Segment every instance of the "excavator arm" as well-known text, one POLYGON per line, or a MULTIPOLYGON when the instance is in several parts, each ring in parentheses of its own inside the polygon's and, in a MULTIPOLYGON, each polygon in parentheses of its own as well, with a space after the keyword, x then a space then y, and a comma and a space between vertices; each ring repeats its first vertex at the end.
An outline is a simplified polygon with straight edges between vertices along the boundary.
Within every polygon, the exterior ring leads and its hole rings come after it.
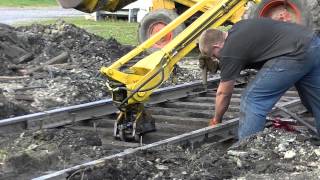
MULTIPOLYGON (((169 24, 157 33, 108 67, 102 67, 100 72, 108 78, 107 87, 111 91, 113 100, 115 104, 119 108, 120 112, 114 126, 114 136, 118 137, 122 140, 138 139, 142 134, 156 129, 154 121, 149 113, 144 110, 144 102, 146 102, 154 90, 158 88, 162 83, 168 79, 176 64, 193 49, 197 46, 196 41, 202 32, 209 28, 216 28, 233 19, 234 20, 235 14, 243 13, 245 7, 249 0, 200 0, 198 1, 190 1, 193 5, 169 24), (161 49, 147 56, 128 68, 129 63, 136 60, 137 56, 146 51, 170 32, 193 16, 196 17, 198 12, 204 12, 197 19, 182 32, 161 49)), ((90 2, 90 0, 81 0, 84 2, 90 2)), ((260 0, 250 0, 256 3, 260 0)), ((91 0, 96 3, 99 0, 91 0)), ((79 3, 76 7, 82 7, 79 3)), ((59 0, 60 2, 67 0, 59 0)), ((113 2, 113 0, 108 1, 113 2)))
POLYGON ((244 7, 248 0, 223 0, 218 2, 215 0, 204 0, 199 2, 190 8, 155 35, 140 45, 108 67, 102 67, 100 71, 110 79, 126 86, 122 88, 111 88, 113 94, 117 94, 117 90, 121 90, 125 89, 127 92, 127 96, 120 101, 118 105, 123 106, 131 104, 145 102, 153 91, 164 81, 168 79, 170 74, 173 70, 175 64, 196 47, 196 40, 203 31, 211 27, 219 27, 224 23, 235 13, 240 9, 244 7), (163 48, 153 53, 134 64, 127 72, 121 72, 119 69, 132 60, 141 53, 145 51, 162 38, 168 33, 174 30, 174 29, 208 4, 213 4, 213 6, 189 26, 172 41, 163 48))
POLYGON ((196 40, 204 30, 221 26, 224 23, 238 11, 244 7, 249 0, 202 0, 191 7, 159 32, 108 67, 102 67, 100 71, 104 75, 110 80, 107 85, 112 94, 114 102, 121 111, 119 116, 115 125, 115 136, 119 135, 124 141, 129 133, 133 137, 154 129, 154 123, 151 116, 143 110, 143 103, 146 102, 154 90, 158 88, 162 83, 168 79, 176 64, 193 49, 196 47, 196 40), (196 13, 204 8, 209 8, 203 14, 163 48, 149 55, 138 62, 125 71, 121 71, 121 68, 140 54, 145 51, 162 38, 196 13))

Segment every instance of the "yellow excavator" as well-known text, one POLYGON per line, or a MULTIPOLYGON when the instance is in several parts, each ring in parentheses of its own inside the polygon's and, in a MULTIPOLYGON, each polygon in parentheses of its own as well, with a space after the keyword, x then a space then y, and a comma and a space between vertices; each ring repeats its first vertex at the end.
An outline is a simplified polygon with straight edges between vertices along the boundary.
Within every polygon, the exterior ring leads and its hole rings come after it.
MULTIPOLYGON (((226 0, 152 0, 152 7, 149 13, 141 21, 138 32, 141 44, 125 55, 108 67, 101 67, 100 72, 108 78, 107 87, 111 91, 114 104, 119 108, 120 112, 115 122, 114 136, 126 141, 136 139, 145 133, 155 130, 155 123, 151 116, 144 108, 144 104, 148 99, 154 90, 158 88, 162 83, 168 79, 174 68, 177 63, 197 46, 197 39, 204 30, 234 23, 240 20, 246 15, 246 18, 267 17, 279 20, 294 22, 307 25, 317 30, 318 24, 318 20, 313 16, 319 16, 319 5, 317 0, 226 0), (144 52, 153 52, 128 68, 124 68, 129 62, 133 61, 144 52)), ((74 8, 87 13, 103 10, 113 12, 136 0, 57 0, 63 8, 74 8)))

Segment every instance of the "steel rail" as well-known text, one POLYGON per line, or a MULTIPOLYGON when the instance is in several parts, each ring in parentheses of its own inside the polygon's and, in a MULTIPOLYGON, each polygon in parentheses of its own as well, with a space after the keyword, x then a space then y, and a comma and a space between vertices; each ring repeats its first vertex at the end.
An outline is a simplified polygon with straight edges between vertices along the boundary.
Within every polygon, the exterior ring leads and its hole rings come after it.
MULTIPOLYGON (((23 127, 23 129, 33 129, 52 128, 57 127, 76 122, 95 118, 113 114, 119 110, 112 104, 112 99, 105 99, 97 101, 83 104, 60 108, 16 117, 0 120, 0 130, 6 128, 11 125, 17 125, 23 127)), ((155 91, 152 95, 150 100, 147 104, 154 104, 180 98, 198 94, 206 92, 206 89, 200 80, 170 87, 162 88, 155 91)), ((208 87, 216 87, 220 80, 220 76, 217 76, 208 80, 208 87)), ((243 73, 241 77, 246 79, 247 73, 243 73)))
MULTIPOLYGON (((199 143, 205 141, 210 141, 210 138, 215 137, 214 140, 218 137, 222 137, 222 134, 227 134, 232 135, 236 128, 238 123, 238 118, 225 122, 224 122, 214 127, 207 127, 187 133, 163 140, 151 144, 145 145, 140 147, 127 149, 120 153, 105 157, 79 165, 75 166, 65 169, 49 174, 39 177, 32 179, 35 180, 47 180, 62 179, 66 179, 71 172, 81 169, 86 169, 87 167, 91 167, 105 162, 106 161, 111 159, 125 156, 139 151, 157 147, 170 144, 187 144, 191 143, 194 144, 197 142, 199 143)), ((221 139, 223 138, 218 138, 221 139)))
MULTIPOLYGON (((0 127, 14 124, 27 122, 27 129, 46 128, 51 128, 61 126, 70 123, 89 119, 112 114, 118 111, 116 107, 112 104, 112 99, 105 99, 97 101, 83 104, 60 108, 26 115, 0 120, 0 127)), ((170 87, 162 88, 154 92, 150 99, 149 103, 153 104, 188 96, 194 94, 198 94, 206 91, 200 80, 195 82, 187 83, 170 87)), ((216 77, 209 80, 211 85, 218 83, 221 77, 216 77)))
MULTIPOLYGON (((100 164, 105 162, 111 159, 121 157, 132 154, 139 151, 153 148, 170 144, 186 144, 190 146, 195 146, 204 142, 218 142, 237 137, 236 132, 238 128, 238 124, 239 118, 235 118, 230 120, 223 122, 214 127, 207 127, 190 132, 186 133, 163 140, 151 144, 145 145, 140 147, 127 149, 120 153, 105 157, 79 165, 78 165, 49 174, 32 179, 35 180, 46 180, 63 179, 67 179, 70 174, 75 171, 84 170, 88 168, 93 167, 100 164)), ((291 108, 300 104, 300 100, 295 99, 291 101, 279 104, 278 107, 287 108, 291 108)), ((272 112, 276 113, 278 109, 274 108, 272 112)))

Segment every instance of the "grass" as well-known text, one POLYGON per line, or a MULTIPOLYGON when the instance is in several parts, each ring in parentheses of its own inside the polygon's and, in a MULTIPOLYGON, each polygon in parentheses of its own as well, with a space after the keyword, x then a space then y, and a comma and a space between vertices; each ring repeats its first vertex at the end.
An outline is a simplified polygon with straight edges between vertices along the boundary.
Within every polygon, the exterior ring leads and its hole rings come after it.
POLYGON ((56 1, 57 0, 0 0, 0 7, 46 7, 55 6, 59 6, 56 1))
MULTIPOLYGON (((89 20, 85 20, 82 16, 78 18, 64 18, 65 21, 69 23, 75 24, 75 25, 84 29, 91 33, 107 38, 113 37, 114 38, 118 41, 123 44, 132 45, 136 45, 138 44, 137 35, 138 23, 128 23, 127 21, 119 20, 115 20, 99 21, 97 22, 89 20)), ((55 23, 56 20, 43 20, 41 21, 37 21, 29 22, 21 24, 16 24, 19 25, 27 25, 32 23, 47 24, 51 24, 55 23)))

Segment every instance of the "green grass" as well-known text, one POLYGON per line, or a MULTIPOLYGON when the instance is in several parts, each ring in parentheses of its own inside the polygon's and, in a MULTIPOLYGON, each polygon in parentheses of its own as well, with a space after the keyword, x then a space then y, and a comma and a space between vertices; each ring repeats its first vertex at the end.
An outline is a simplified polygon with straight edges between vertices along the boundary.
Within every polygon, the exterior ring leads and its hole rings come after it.
POLYGON ((56 1, 57 0, 0 0, 0 7, 46 7, 55 6, 59 6, 56 1))
MULTIPOLYGON (((89 32, 103 37, 108 38, 112 37, 116 39, 118 41, 123 44, 132 45, 136 45, 138 44, 137 35, 138 23, 128 23, 127 21, 117 20, 99 21, 97 22, 89 20, 85 20, 82 16, 81 18, 66 18, 64 19, 66 22, 74 24, 79 27, 83 28, 89 32)), ((27 25, 32 23, 47 24, 51 24, 55 23, 56 20, 46 20, 42 21, 36 21, 19 24, 17 25, 27 25)))

